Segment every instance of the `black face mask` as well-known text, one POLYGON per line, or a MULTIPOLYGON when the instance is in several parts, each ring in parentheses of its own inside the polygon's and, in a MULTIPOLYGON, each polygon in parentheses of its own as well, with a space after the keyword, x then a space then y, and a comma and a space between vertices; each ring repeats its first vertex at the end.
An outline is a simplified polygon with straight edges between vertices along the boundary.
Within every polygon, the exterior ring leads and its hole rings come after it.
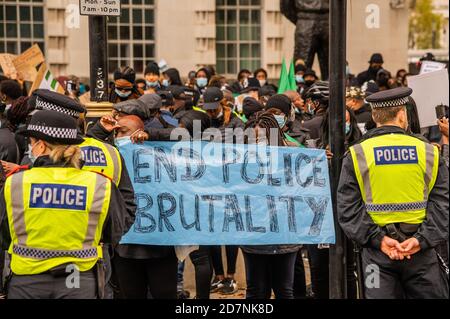
POLYGON ((305 81, 305 85, 308 87, 312 86, 315 82, 314 80, 307 80, 309 81, 305 81))
POLYGON ((375 74, 382 68, 380 67, 370 67, 369 70, 371 73, 375 73, 375 74))

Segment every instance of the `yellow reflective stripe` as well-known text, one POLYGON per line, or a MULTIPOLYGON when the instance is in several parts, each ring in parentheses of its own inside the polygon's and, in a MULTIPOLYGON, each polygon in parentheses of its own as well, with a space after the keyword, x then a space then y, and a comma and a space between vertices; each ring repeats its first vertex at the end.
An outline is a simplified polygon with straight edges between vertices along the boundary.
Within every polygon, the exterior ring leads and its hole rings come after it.
POLYGON ((112 180, 115 185, 118 186, 120 182, 121 168, 121 161, 119 157, 118 152, 116 148, 106 143, 104 143, 104 145, 108 151, 112 160, 113 168, 113 175, 112 180))
POLYGON ((370 180, 369 170, 365 154, 363 148, 360 144, 358 144, 353 147, 356 157, 356 161, 357 161, 364 188, 366 198, 365 202, 367 203, 371 203, 373 202, 372 191, 371 187, 370 180))
POLYGON ((25 218, 24 200, 23 191, 23 186, 24 172, 20 172, 15 174, 11 176, 11 186, 10 193, 12 205, 12 213, 14 229, 18 240, 18 245, 26 245, 27 240, 28 236, 26 231, 25 218))
POLYGON ((86 249, 92 248, 94 244, 95 237, 98 226, 103 209, 107 187, 108 180, 101 175, 97 175, 96 178, 95 192, 89 213, 89 217, 87 230, 83 244, 83 248, 86 249))
POLYGON ((435 164, 435 148, 432 144, 425 143, 426 149, 426 172, 424 178, 425 183, 424 188, 424 200, 427 201, 429 196, 430 190, 430 184, 433 178, 433 172, 435 164))

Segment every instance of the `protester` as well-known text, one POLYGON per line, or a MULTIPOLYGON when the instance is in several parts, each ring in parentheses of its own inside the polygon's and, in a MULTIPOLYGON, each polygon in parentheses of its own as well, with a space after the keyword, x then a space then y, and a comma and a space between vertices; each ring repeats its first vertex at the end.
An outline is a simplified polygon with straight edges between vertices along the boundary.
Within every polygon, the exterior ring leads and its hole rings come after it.
POLYGON ((22 88, 18 82, 11 80, 5 80, 0 83, 0 103, 1 103, 5 105, 7 110, 10 108, 13 102, 23 95, 22 92, 22 88))
POLYGON ((167 87, 175 85, 180 86, 182 85, 182 83, 179 72, 178 70, 174 68, 171 68, 166 71, 162 73, 163 79, 161 82, 162 86, 166 89, 167 89, 167 87))
POLYGON ((366 82, 372 81, 376 81, 377 79, 378 72, 383 69, 384 60, 382 55, 380 53, 376 53, 371 56, 369 63, 370 64, 369 69, 357 75, 357 83, 360 87, 366 82))
POLYGON ((262 88, 266 86, 272 87, 274 91, 278 91, 278 87, 276 85, 269 83, 268 74, 266 70, 262 68, 258 68, 253 74, 254 78, 258 80, 259 82, 259 87, 262 88))
POLYGON ((117 103, 125 101, 139 98, 143 93, 142 91, 139 91, 135 84, 135 80, 136 76, 135 71, 129 67, 125 67, 114 72, 114 83, 110 94, 109 101, 112 103, 117 103))
POLYGON ((14 163, 18 164, 20 159, 20 155, 18 147, 13 133, 10 129, 9 124, 6 118, 4 113, 6 109, 6 104, 0 104, 0 160, 14 163))
MULTIPOLYGON (((272 289, 277 299, 293 299, 294 266, 297 254, 300 248, 300 245, 271 245, 267 246, 241 246, 244 256, 246 272, 247 288, 246 299, 271 299, 272 289)), ((268 145, 281 147, 286 145, 282 132, 279 128, 277 119, 270 112, 261 112, 252 120, 247 123, 246 128, 254 128, 257 145, 264 142, 268 145), (276 134, 273 138, 270 134, 276 134)))
POLYGON ((238 94, 244 89, 248 86, 248 81, 249 77, 253 74, 249 71, 250 70, 244 69, 238 73, 237 80, 231 86, 232 91, 234 94, 238 94))
POLYGON ((206 89, 207 86, 211 79, 211 75, 207 69, 205 68, 201 68, 196 72, 195 77, 196 80, 194 88, 195 88, 199 95, 202 95, 206 89))
POLYGON ((154 62, 149 62, 151 63, 148 63, 144 71, 144 76, 146 83, 146 89, 145 94, 152 94, 156 93, 161 89, 160 78, 160 70, 158 64, 154 62))

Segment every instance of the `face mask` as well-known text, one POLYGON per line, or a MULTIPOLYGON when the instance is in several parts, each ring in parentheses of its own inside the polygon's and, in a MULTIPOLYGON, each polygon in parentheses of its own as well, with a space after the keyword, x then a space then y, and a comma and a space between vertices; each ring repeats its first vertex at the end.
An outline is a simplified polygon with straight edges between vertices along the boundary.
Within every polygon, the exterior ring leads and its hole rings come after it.
POLYGON ((208 79, 206 78, 197 78, 196 81, 197 85, 199 88, 203 88, 207 86, 208 82, 208 79))
POLYGON ((259 80, 260 86, 261 87, 265 86, 267 81, 265 80, 259 80))
POLYGON ((83 94, 86 93, 86 88, 84 84, 80 84, 79 88, 79 92, 81 96, 83 94))
POLYGON ((306 81, 305 80, 305 85, 309 87, 313 85, 315 82, 316 81, 310 80, 306 81))
POLYGON ((130 96, 132 92, 130 91, 129 91, 125 93, 124 93, 117 89, 115 89, 116 94, 120 97, 122 98, 126 98, 130 96))
POLYGON ((345 132, 346 136, 347 135, 349 134, 351 130, 351 126, 350 123, 346 123, 345 132))
POLYGON ((276 119, 278 124, 281 129, 285 127, 286 123, 286 117, 283 115, 274 115, 275 119, 276 119))
POLYGON ((169 85, 169 80, 165 79, 164 79, 162 83, 162 84, 164 87, 168 87, 170 84, 169 85))
POLYGON ((129 136, 124 136, 126 137, 115 138, 114 140, 114 144, 118 147, 128 144, 132 141, 131 140, 129 136))
POLYGON ((296 75, 296 82, 299 84, 304 84, 305 82, 305 81, 302 75, 296 75))
POLYGON ((155 88, 159 87, 159 83, 158 81, 152 82, 146 80, 146 84, 148 88, 155 88))
POLYGON ((314 113, 314 110, 312 106, 312 104, 308 103, 307 109, 307 113, 311 115, 315 114, 314 113))
POLYGON ((41 156, 40 155, 36 156, 34 155, 32 151, 33 149, 38 143, 35 143, 34 146, 31 146, 31 144, 28 144, 28 156, 31 162, 34 164, 37 158, 41 156))
POLYGON ((347 76, 351 74, 351 72, 349 66, 346 66, 346 74, 347 76))

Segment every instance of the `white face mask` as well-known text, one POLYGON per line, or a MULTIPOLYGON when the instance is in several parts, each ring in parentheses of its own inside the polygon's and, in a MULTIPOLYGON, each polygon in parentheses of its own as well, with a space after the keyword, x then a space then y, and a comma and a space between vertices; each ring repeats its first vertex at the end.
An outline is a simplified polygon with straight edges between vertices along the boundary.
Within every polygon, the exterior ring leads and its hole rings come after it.
POLYGON ((260 86, 260 87, 264 87, 262 86, 266 85, 267 81, 265 80, 259 80, 260 86))
POLYGON ((28 144, 28 156, 33 165, 37 158, 38 158, 42 155, 41 154, 37 156, 34 155, 32 151, 33 151, 34 147, 38 144, 38 142, 36 143, 32 146, 31 144, 28 144))
POLYGON ((280 128, 283 129, 285 127, 286 123, 286 117, 283 115, 274 115, 274 116, 277 121, 280 128))

